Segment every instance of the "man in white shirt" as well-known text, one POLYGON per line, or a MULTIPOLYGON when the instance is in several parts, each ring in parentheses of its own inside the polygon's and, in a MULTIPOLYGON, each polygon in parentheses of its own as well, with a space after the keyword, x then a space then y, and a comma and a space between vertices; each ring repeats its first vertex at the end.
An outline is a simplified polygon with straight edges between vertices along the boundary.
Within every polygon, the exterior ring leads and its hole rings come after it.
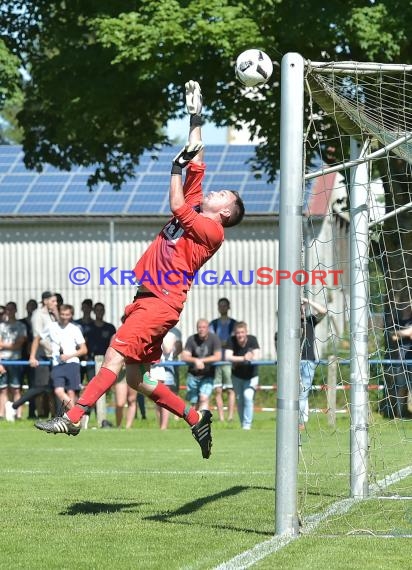
MULTIPOLYGON (((43 365, 35 368, 33 373, 32 380, 29 391, 22 397, 24 398, 30 395, 30 398, 35 397, 35 409, 38 417, 47 417, 50 411, 54 412, 54 406, 50 396, 50 366, 43 365)), ((44 291, 41 296, 41 306, 34 310, 31 317, 32 337, 41 336, 51 323, 57 321, 58 315, 57 299, 55 294, 50 291, 44 291)), ((49 343, 41 339, 37 347, 37 353, 30 352, 30 356, 40 361, 48 361, 51 357, 51 348, 49 343)), ((19 399, 19 402, 21 406, 26 400, 19 399)))
MULTIPOLYGON (((74 405, 81 386, 80 357, 87 354, 87 348, 85 340, 80 328, 71 322, 73 318, 74 308, 70 305, 64 304, 60 306, 58 322, 52 322, 41 334, 36 336, 33 341, 32 351, 32 355, 36 353, 37 348, 41 341, 46 341, 51 346, 52 369, 51 374, 51 378, 55 395, 62 404, 65 409, 69 409, 74 405)), ((35 357, 30 358, 30 365, 36 367, 39 363, 35 357)))

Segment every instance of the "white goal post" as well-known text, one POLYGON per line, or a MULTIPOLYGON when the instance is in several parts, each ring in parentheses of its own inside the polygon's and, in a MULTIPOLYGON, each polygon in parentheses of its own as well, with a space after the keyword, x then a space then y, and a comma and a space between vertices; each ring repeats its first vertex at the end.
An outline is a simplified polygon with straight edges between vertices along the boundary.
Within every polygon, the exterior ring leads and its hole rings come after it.
MULTIPOLYGON (((304 269, 304 219, 310 217, 305 199, 305 188, 308 182, 338 172, 345 176, 349 196, 348 221, 349 256, 345 261, 349 272, 347 312, 346 317, 350 347, 349 400, 350 466, 347 495, 355 499, 363 499, 369 496, 369 432, 370 416, 369 383, 371 354, 384 360, 381 346, 377 340, 371 349, 370 327, 371 317, 369 273, 371 238, 375 232, 380 232, 384 224, 411 210, 412 204, 409 187, 389 209, 380 204, 371 206, 371 181, 377 166, 387 163, 387 171, 391 160, 404 161, 408 179, 412 157, 412 66, 349 62, 310 62, 297 53, 288 53, 282 58, 281 73, 280 192, 280 210, 279 269, 294 274, 304 269), (332 165, 322 160, 327 145, 337 147, 337 157, 332 165), (314 155, 318 166, 315 170, 310 165, 314 155), (314 102, 321 111, 313 111, 314 102)), ((301 326, 300 303, 302 288, 293 281, 284 279, 280 282, 278 290, 278 347, 276 457, 276 485, 275 534, 294 536, 300 532, 301 518, 298 513, 298 477, 300 448, 299 421, 299 368, 301 353, 301 326)), ((394 279, 391 264, 396 258, 399 269, 404 262, 405 274, 400 279, 400 291, 391 291, 389 286, 382 294, 391 310, 399 302, 404 309, 411 301, 410 284, 412 264, 402 260, 404 245, 395 250, 387 249, 384 280, 394 279)), ((387 188, 405 183, 387 176, 383 181, 387 188)), ((387 333, 382 326, 372 332, 383 336, 387 333)), ((325 297, 330 294, 325 286, 325 297)))

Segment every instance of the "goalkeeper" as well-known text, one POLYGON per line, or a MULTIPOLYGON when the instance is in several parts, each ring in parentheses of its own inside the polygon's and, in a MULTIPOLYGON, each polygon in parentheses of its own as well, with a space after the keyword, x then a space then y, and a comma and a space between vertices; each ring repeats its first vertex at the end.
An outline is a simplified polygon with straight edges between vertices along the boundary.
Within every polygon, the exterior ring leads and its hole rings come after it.
POLYGON ((212 439, 211 428, 212 414, 207 410, 197 411, 189 406, 166 386, 150 377, 150 365, 160 360, 162 340, 166 334, 178 321, 195 274, 219 249, 224 239, 224 228, 240 223, 244 214, 243 203, 237 192, 226 190, 210 193, 203 197, 201 184, 204 177, 203 146, 201 139, 202 112, 202 97, 199 83, 190 80, 186 85, 186 104, 190 117, 189 142, 172 161, 169 197, 173 217, 163 228, 135 266, 134 271, 139 286, 133 302, 125 308, 125 321, 114 336, 107 351, 100 371, 88 384, 75 406, 62 416, 45 421, 38 421, 35 425, 38 429, 51 433, 62 433, 75 436, 80 432, 80 419, 115 382, 125 362, 127 383, 151 399, 158 405, 185 419, 201 449, 203 458, 210 458, 212 439), (186 169, 184 186, 182 182, 182 169, 186 169))

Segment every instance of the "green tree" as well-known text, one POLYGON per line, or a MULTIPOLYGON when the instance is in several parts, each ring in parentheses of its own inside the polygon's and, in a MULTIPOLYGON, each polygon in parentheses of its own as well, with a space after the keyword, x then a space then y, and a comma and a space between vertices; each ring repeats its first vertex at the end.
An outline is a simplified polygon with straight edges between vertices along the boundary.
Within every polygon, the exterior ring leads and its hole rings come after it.
POLYGON ((31 78, 26 84, 24 107, 17 117, 24 131, 23 142, 27 166, 38 169, 45 161, 67 170, 73 164, 98 165, 92 184, 104 178, 117 187, 131 174, 142 152, 167 142, 164 128, 168 120, 180 116, 183 111, 182 86, 187 79, 194 78, 200 80, 212 121, 221 126, 249 124, 251 133, 265 139, 257 151, 258 164, 273 177, 278 166, 279 150, 280 68, 277 64, 270 82, 253 97, 245 97, 240 85, 234 79, 233 62, 240 51, 252 47, 262 47, 278 64, 285 53, 295 51, 312 60, 339 59, 409 63, 412 56, 411 43, 412 3, 408 0, 266 0, 244 0, 240 3, 229 0, 112 0, 62 1, 30 0, 19 2, 5 1, 0 11, 0 30, 9 50, 17 56, 31 78))
POLYGON ((17 111, 22 105, 22 77, 19 70, 20 62, 17 56, 11 54, 4 41, 0 37, 0 115, 1 119, 0 126, 0 141, 2 145, 10 141, 8 139, 19 140, 19 132, 17 128, 15 119, 17 111))
POLYGON ((17 54, 30 77, 26 86, 24 107, 17 117, 24 130, 23 142, 27 167, 40 169, 44 162, 69 170, 72 164, 98 165, 89 183, 106 180, 118 188, 127 176, 131 175, 143 151, 168 142, 163 129, 168 120, 183 114, 183 83, 191 78, 201 79, 207 105, 213 100, 215 89, 222 90, 233 81, 232 59, 246 44, 258 44, 261 39, 258 25, 254 22, 243 5, 220 0, 177 1, 173 0, 140 1, 116 0, 57 2, 36 0, 22 3, 8 3, 1 13, 5 40, 12 51, 17 54))

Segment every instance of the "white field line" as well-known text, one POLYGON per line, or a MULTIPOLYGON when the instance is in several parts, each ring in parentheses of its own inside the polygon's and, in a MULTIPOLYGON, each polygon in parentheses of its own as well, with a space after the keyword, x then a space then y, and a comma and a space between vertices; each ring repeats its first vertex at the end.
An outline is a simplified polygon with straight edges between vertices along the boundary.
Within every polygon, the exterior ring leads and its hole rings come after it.
MULTIPOLYGON (((272 476, 274 471, 241 471, 223 470, 219 471, 207 470, 168 470, 156 470, 144 469, 128 470, 106 469, 101 470, 91 469, 86 470, 78 470, 70 472, 72 476, 76 476, 111 475, 163 475, 172 476, 188 475, 190 476, 195 475, 202 476, 206 475, 221 476, 262 476, 272 476)), ((0 474, 33 475, 52 475, 55 471, 51 469, 16 469, 0 468, 0 474)))
MULTIPOLYGON (((313 515, 306 519, 304 532, 300 535, 294 536, 277 536, 256 545, 252 548, 217 566, 212 570, 242 570, 248 568, 264 558, 278 551, 298 539, 314 532, 317 527, 325 520, 332 516, 341 515, 345 514, 354 504, 364 500, 362 499, 347 498, 330 505, 324 512, 313 515)), ((396 482, 398 482, 412 474, 412 465, 386 477, 375 484, 370 486, 371 497, 396 482)))

